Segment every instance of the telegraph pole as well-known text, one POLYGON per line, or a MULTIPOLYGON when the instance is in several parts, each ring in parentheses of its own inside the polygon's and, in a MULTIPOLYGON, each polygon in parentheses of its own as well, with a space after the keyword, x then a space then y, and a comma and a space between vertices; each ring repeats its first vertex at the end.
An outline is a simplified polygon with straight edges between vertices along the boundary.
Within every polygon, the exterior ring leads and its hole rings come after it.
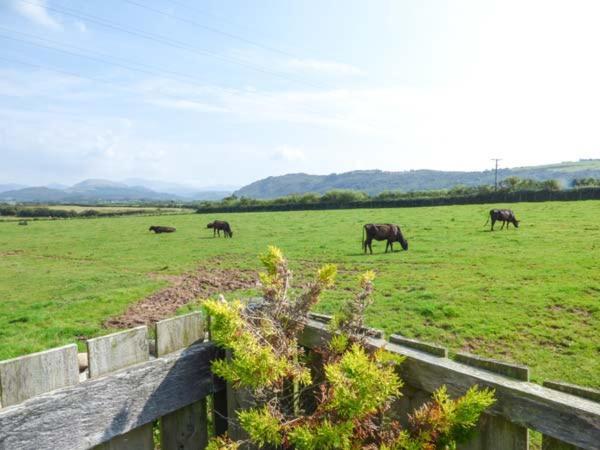
POLYGON ((495 191, 497 191, 498 185, 498 162, 502 160, 503 159, 497 158, 492 158, 492 161, 495 161, 495 191))

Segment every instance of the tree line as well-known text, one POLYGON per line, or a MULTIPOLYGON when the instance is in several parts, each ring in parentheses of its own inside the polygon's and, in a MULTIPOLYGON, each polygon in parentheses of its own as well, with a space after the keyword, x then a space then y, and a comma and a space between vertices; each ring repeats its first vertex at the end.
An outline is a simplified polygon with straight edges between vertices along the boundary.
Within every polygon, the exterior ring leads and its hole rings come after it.
POLYGON ((600 197, 600 179, 590 178, 576 179, 571 182, 569 188, 564 189, 559 181, 554 179, 540 181, 512 176, 501 181, 497 189, 492 185, 467 186, 459 185, 446 189, 419 191, 385 191, 375 195, 370 195, 362 191, 344 189, 332 190, 323 194, 315 193, 294 194, 272 199, 257 199, 232 195, 220 201, 207 201, 196 203, 198 212, 271 211, 314 209, 350 208, 412 206, 430 206, 446 204, 458 204, 500 202, 595 199, 600 197))

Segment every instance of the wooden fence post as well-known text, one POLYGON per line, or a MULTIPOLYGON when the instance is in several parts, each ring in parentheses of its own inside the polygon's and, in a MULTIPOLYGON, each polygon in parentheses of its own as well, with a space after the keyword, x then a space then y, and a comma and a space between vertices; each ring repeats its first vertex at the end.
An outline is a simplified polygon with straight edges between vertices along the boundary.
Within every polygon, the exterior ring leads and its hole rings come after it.
MULTIPOLYGON (((208 443, 207 416, 207 405, 206 398, 164 416, 160 419, 161 441, 161 450, 203 450, 208 443)), ((168 319, 156 323, 156 352, 158 357, 174 352, 187 347, 195 342, 200 342, 204 340, 205 332, 205 323, 199 311, 189 314, 168 319)))
MULTIPOLYGON (((133 329, 96 338, 87 341, 89 372, 90 379, 96 378, 138 363, 149 361, 148 335, 146 326, 141 326, 133 329)), ((152 430, 152 423, 146 423, 131 431, 112 439, 94 448, 97 450, 154 450, 152 430)), ((113 424, 118 427, 118 423, 113 424)))
POLYGON ((34 396, 60 388, 79 383, 79 375, 77 355, 77 348, 75 344, 61 347, 0 362, 0 407, 6 407, 20 403, 34 396))
MULTIPOLYGON (((514 424, 504 418, 487 414, 484 413, 480 421, 479 428, 476 435, 468 442, 459 446, 459 450, 529 450, 529 430, 525 427, 514 424)), ((529 369, 525 366, 515 364, 511 364, 491 359, 483 358, 465 353, 457 353, 455 360, 467 365, 497 373, 505 376, 523 381, 529 381, 529 369)))
MULTIPOLYGON (((584 398, 598 402, 600 402, 600 391, 594 389, 582 387, 565 383, 546 381, 542 384, 548 388, 574 395, 578 397, 584 398)), ((566 443, 549 436, 543 435, 542 438, 542 450, 581 450, 581 447, 566 443)), ((598 444, 600 448, 600 442, 598 444)))
MULTIPOLYGON (((393 404, 392 411, 393 417, 401 423, 404 428, 408 425, 408 415, 410 414, 431 399, 431 393, 413 387, 405 383, 402 389, 402 396, 393 404)), ((398 334, 392 334, 389 339, 391 343, 421 351, 441 358, 446 358, 448 354, 448 350, 444 347, 414 339, 408 338, 398 334)))

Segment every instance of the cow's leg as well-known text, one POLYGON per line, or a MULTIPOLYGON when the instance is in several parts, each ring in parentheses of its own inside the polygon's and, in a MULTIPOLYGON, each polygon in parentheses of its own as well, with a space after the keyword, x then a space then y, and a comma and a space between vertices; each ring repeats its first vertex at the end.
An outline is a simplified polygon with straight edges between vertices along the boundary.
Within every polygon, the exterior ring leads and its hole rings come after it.
POLYGON ((368 245, 370 252, 370 254, 373 254, 372 245, 372 239, 369 239, 368 241, 368 245))
POLYGON ((491 231, 494 231, 494 226, 496 221, 497 220, 493 219, 491 221, 491 231))

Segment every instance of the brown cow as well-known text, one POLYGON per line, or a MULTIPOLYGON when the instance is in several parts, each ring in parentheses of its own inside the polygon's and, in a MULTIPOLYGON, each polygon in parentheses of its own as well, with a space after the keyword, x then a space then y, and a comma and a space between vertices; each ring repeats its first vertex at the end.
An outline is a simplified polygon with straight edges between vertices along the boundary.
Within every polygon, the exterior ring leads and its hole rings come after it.
POLYGON ((490 216, 488 220, 485 225, 491 220, 491 231, 495 230, 494 229, 494 225, 496 221, 502 221, 502 230, 506 224, 506 229, 508 229, 511 222, 517 229, 519 226, 519 222, 516 218, 513 211, 509 209, 492 209, 489 213, 490 216))
POLYGON ((394 224, 365 224, 363 228, 363 247, 365 254, 367 251, 367 247, 372 255, 372 240, 374 239, 378 241, 387 240, 385 252, 388 253, 388 246, 393 251, 393 242, 399 242, 404 250, 408 250, 408 243, 403 236, 400 227, 394 224), (366 232, 366 238, 364 237, 366 232))
POLYGON ((176 231, 176 228, 172 227, 162 226, 151 226, 149 229, 149 231, 153 231, 157 234, 164 233, 171 233, 176 231))
POLYGON ((222 230, 224 233, 224 237, 227 238, 227 237, 231 238, 233 237, 233 233, 230 226, 228 222, 216 220, 208 224, 207 223, 207 228, 213 228, 213 236, 214 238, 217 234, 220 238, 220 231, 222 230))

